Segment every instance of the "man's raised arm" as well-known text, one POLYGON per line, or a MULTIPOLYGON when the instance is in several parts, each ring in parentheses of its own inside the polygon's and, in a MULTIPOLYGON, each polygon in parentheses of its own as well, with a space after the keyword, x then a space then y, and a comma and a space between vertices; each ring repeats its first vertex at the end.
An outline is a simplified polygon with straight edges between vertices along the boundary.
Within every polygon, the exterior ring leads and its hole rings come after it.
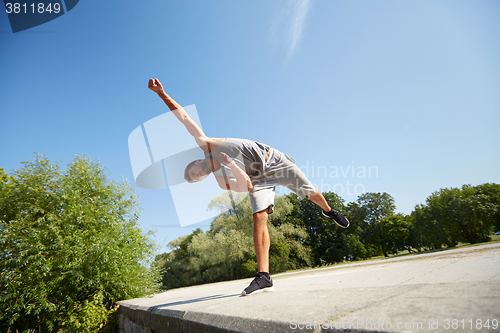
POLYGON ((206 143, 208 139, 201 129, 189 116, 182 107, 165 92, 159 80, 157 79, 149 79, 148 88, 157 93, 160 98, 162 99, 172 112, 177 118, 186 128, 190 134, 194 137, 197 143, 203 150, 207 149, 206 143))

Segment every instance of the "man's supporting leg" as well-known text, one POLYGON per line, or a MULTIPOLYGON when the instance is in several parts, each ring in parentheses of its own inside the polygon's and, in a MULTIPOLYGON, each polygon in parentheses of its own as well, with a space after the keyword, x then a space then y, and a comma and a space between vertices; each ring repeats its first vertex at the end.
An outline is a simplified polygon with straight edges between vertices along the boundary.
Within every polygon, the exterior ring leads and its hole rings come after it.
POLYGON ((254 246, 256 254, 259 272, 269 272, 269 254, 270 242, 269 233, 267 225, 268 215, 268 208, 259 212, 253 214, 254 226, 253 230, 253 234, 254 246))
POLYGON ((259 293, 263 291, 274 291, 273 282, 269 274, 269 257, 270 239, 267 225, 268 215, 268 208, 259 212, 253 214, 254 226, 253 232, 254 244, 258 265, 258 272, 256 277, 242 293, 243 296, 251 295, 259 293))
POLYGON ((320 191, 316 188, 316 192, 313 194, 308 195, 308 196, 311 200, 314 203, 321 207, 325 212, 329 212, 331 209, 331 208, 326 201, 326 200, 320 191))

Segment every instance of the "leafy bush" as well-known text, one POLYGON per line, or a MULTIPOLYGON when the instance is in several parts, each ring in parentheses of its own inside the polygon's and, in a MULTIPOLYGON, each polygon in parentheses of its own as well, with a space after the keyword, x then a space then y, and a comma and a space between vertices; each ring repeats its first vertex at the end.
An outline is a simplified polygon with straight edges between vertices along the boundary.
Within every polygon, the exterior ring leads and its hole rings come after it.
POLYGON ((116 309, 113 305, 116 301, 153 293, 158 290, 159 271, 150 264, 155 247, 148 235, 143 235, 137 225, 139 205, 133 190, 124 180, 120 183, 110 180, 104 168, 85 157, 76 157, 64 171, 43 156, 37 155, 33 162, 24 162, 23 168, 15 171, 10 176, 1 171, 0 194, 0 329, 4 333, 9 329, 24 332, 31 330, 46 332, 97 332, 116 309))

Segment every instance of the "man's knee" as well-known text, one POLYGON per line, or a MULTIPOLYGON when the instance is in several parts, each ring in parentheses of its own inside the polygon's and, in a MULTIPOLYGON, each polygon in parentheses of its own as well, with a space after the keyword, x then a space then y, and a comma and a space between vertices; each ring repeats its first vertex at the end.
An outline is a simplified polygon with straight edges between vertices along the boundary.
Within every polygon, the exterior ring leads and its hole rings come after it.
POLYGON ((321 193, 320 192, 315 186, 314 190, 315 189, 314 193, 307 194, 308 197, 315 196, 321 193))
POLYGON ((268 208, 265 209, 260 211, 252 214, 254 222, 255 223, 263 222, 266 223, 268 218, 268 208))
POLYGON ((268 208, 265 209, 255 213, 254 212, 252 216, 255 218, 256 217, 260 217, 267 216, 268 214, 268 208))

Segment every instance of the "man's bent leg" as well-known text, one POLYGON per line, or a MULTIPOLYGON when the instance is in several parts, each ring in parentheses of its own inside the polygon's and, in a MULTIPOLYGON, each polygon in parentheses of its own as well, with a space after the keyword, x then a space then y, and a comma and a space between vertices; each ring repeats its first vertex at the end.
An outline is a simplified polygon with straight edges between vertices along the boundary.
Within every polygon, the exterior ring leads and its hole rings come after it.
POLYGON ((285 186, 299 195, 302 200, 306 195, 323 210, 322 214, 327 217, 334 220, 337 225, 344 228, 348 227, 350 223, 344 216, 330 207, 321 192, 309 181, 304 173, 295 163, 292 159, 285 155, 286 158, 282 158, 281 163, 277 166, 273 166, 276 170, 275 174, 280 185, 285 186))
POLYGON ((268 208, 259 212, 254 213, 253 216, 254 223, 253 234, 254 246, 256 254, 259 272, 269 272, 269 256, 270 240, 269 233, 267 225, 268 215, 268 208))
POLYGON ((316 188, 316 192, 307 196, 311 199, 311 201, 321 207, 325 212, 329 212, 331 209, 331 208, 326 201, 326 200, 320 191, 316 188))
POLYGON ((329 206, 321 192, 316 188, 316 193, 308 195, 311 200, 312 201, 323 209, 322 213, 324 216, 334 220, 339 227, 347 228, 350 224, 347 218, 338 212, 334 210, 329 206))

